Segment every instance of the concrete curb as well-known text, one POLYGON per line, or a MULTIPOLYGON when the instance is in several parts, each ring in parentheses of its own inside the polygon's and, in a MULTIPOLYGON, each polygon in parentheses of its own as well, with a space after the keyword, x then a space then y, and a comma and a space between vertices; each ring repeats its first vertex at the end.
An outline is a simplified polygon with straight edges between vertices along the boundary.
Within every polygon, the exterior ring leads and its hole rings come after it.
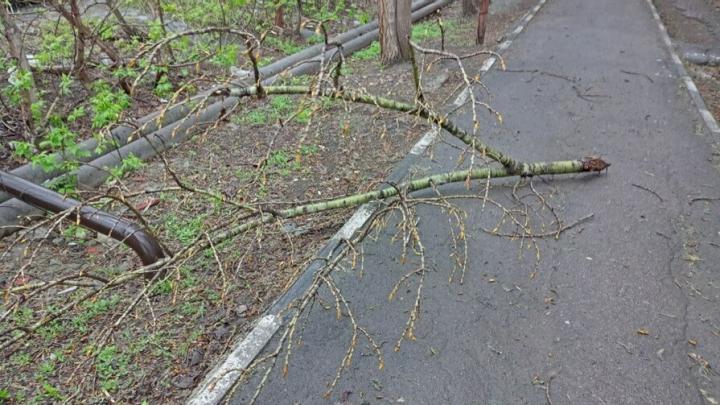
MULTIPOLYGON (((218 404, 231 389, 242 372, 272 338, 283 322, 280 312, 304 292, 310 285, 316 272, 334 255, 342 240, 351 238, 353 234, 363 227, 380 206, 379 202, 372 202, 360 206, 353 215, 316 255, 317 259, 313 260, 289 289, 275 301, 248 336, 237 344, 231 354, 220 364, 213 369, 193 393, 186 404, 191 405, 205 404, 212 405, 218 404), (268 328, 269 320, 272 319, 272 328, 268 328), (236 353, 245 353, 240 357, 236 353), (266 333, 271 329, 272 333, 266 333), (252 358, 246 358, 252 354, 252 358)), ((410 173, 410 169, 417 162, 440 133, 437 127, 429 131, 412 147, 410 151, 391 172, 387 179, 388 182, 399 183, 410 173)), ((540 0, 537 4, 517 22, 505 36, 505 40, 494 50, 499 54, 507 50, 514 40, 525 28, 548 0, 540 0)), ((481 76, 488 72, 497 62, 497 57, 491 56, 481 65, 480 72, 481 76)), ((462 105, 468 98, 467 91, 462 91, 452 103, 455 107, 462 105)))
POLYGON ((692 78, 690 77, 681 60, 675 50, 672 41, 664 24, 652 0, 646 0, 649 7, 661 33, 662 39, 668 49, 672 60, 678 74, 688 91, 699 113, 710 132, 716 135, 720 135, 720 127, 712 114, 708 109, 692 78))

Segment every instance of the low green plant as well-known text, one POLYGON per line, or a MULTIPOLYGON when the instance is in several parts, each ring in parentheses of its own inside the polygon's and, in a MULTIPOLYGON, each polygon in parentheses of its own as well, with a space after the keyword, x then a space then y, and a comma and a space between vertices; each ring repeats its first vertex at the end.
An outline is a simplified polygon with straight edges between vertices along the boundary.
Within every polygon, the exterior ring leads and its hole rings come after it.
MULTIPOLYGON (((436 21, 427 21, 412 26, 412 30, 411 37, 413 41, 417 42, 421 42, 430 39, 440 38, 441 34, 441 30, 436 21)), ((447 28, 448 23, 444 23, 445 27, 447 28)))
POLYGON ((19 367, 23 367, 29 365, 31 362, 31 358, 29 354, 30 353, 22 352, 21 353, 17 353, 12 356, 11 359, 12 364, 19 367))
POLYGON ((131 106, 131 98, 121 90, 111 88, 108 83, 101 81, 97 81, 94 86, 95 93, 89 100, 92 110, 92 127, 96 129, 115 123, 120 119, 121 113, 131 106))
POLYGON ((105 314, 113 308, 119 303, 121 298, 118 294, 114 294, 108 298, 102 298, 92 301, 87 301, 82 304, 82 310, 76 317, 72 319, 72 325, 80 332, 85 334, 88 330, 88 325, 89 321, 101 314, 105 314))
POLYGON ((165 217, 165 228, 170 235, 182 244, 186 246, 193 242, 199 233, 204 222, 205 215, 200 215, 191 219, 183 220, 172 214, 165 217))
POLYGON ((380 45, 378 41, 373 41, 369 46, 353 54, 352 57, 359 60, 369 60, 378 59, 380 56, 380 45))
POLYGON ((97 355, 95 362, 95 367, 101 387, 109 392, 115 392, 119 387, 119 383, 120 379, 129 373, 129 365, 130 359, 126 354, 119 351, 117 347, 113 345, 109 345, 104 347, 97 355))
POLYGON ((115 178, 122 178, 126 174, 139 169, 144 166, 144 162, 138 157, 131 153, 124 158, 119 166, 114 167, 110 168, 110 174, 115 178))
POLYGON ((49 383, 46 382, 42 384, 43 394, 44 398, 53 400, 60 401, 64 400, 65 398, 62 394, 58 388, 49 383))
POLYGON ((11 396, 10 392, 6 389, 2 388, 0 388, 0 404, 3 404, 10 401, 11 397, 11 396))
POLYGON ((272 36, 266 37, 264 42, 266 46, 274 48, 282 52, 283 54, 288 55, 296 53, 302 50, 304 46, 295 42, 292 38, 272 36))

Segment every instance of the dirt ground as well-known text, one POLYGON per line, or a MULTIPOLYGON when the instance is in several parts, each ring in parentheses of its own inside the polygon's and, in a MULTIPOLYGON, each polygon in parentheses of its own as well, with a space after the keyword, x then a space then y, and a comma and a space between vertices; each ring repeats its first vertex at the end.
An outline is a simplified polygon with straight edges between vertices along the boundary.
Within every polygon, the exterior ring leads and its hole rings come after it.
MULTIPOLYGON (((720 55, 720 0, 653 0, 681 57, 685 51, 691 50, 708 51, 720 55)), ((720 116, 720 66, 695 65, 685 60, 685 64, 702 95, 709 109, 717 120, 720 116)))
MULTIPOLYGON (((53 228, 45 226, 16 238, 0 239, 0 286, 4 291, 4 304, 0 320, 0 345, 55 314, 61 314, 2 351, 0 399, 10 403, 181 403, 207 372, 252 326, 257 317, 287 288, 324 243, 344 222, 353 210, 341 210, 333 213, 309 216, 263 227, 230 239, 181 261, 145 293, 146 283, 139 277, 106 289, 63 312, 62 308, 111 279, 140 266, 139 261, 125 246, 65 223, 53 228), (82 273, 85 277, 48 287, 36 287, 43 283, 82 273)), ((133 207, 143 213, 143 220, 173 253, 213 232, 214 228, 237 219, 238 209, 204 193, 179 190, 170 172, 194 188, 220 193, 229 200, 276 210, 302 201, 323 199, 372 189, 380 184, 396 162, 402 158, 429 127, 417 118, 362 105, 315 101, 292 97, 276 97, 241 105, 226 121, 200 131, 192 140, 165 153, 164 158, 147 162, 143 168, 103 187, 99 194, 121 191, 133 207)), ((382 67, 372 54, 350 58, 344 83, 347 88, 365 88, 371 93, 409 101, 414 97, 409 64, 382 67)), ((461 74, 438 62, 424 73, 424 85, 430 102, 439 107, 462 87, 461 74)), ((474 22, 461 17, 458 2, 442 12, 449 52, 466 53, 479 49, 473 43, 474 22)), ((486 47, 493 47, 502 37, 502 33, 536 1, 522 0, 519 5, 490 16, 486 47)), ((430 22, 419 38, 424 46, 439 48, 438 32, 430 22)), ((138 220, 126 206, 105 200, 102 207, 130 219, 138 220)), ((476 74, 483 58, 467 59, 468 74, 476 74)))

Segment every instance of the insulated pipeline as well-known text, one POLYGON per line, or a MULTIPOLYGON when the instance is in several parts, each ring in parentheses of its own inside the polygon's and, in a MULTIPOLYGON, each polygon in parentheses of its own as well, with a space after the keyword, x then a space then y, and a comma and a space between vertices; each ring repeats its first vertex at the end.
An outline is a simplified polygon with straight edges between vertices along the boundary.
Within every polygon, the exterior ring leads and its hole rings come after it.
POLYGON ((67 219, 76 222, 84 227, 105 235, 122 242, 136 252, 145 266, 150 265, 165 257, 162 247, 149 233, 134 223, 100 210, 83 204, 78 201, 67 198, 55 192, 8 173, 0 172, 0 189, 12 195, 16 198, 26 203, 48 212, 55 213, 68 212, 67 219))

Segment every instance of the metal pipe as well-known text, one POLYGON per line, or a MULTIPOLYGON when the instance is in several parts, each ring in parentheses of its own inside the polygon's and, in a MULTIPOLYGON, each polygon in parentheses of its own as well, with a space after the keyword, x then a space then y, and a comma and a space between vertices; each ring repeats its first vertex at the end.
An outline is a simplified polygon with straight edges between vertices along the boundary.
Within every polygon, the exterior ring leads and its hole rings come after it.
POLYGON ((95 208, 83 204, 78 201, 65 197, 53 191, 37 185, 14 175, 0 171, 0 189, 11 194, 16 198, 45 211, 53 213, 68 212, 67 219, 77 222, 82 226, 122 242, 136 252, 145 266, 153 264, 165 256, 163 249, 157 241, 147 232, 136 224, 95 208))
MULTIPOLYGON (((163 127, 127 143, 127 138, 116 140, 121 147, 98 157, 80 168, 76 173, 78 185, 84 188, 96 187, 108 177, 107 167, 117 166, 130 153, 145 160, 175 144, 182 142, 190 135, 193 127, 200 124, 212 122, 225 111, 235 105, 238 99, 234 97, 224 97, 191 116, 183 117, 189 107, 185 105, 173 106, 172 110, 175 120, 165 120, 163 127)), ((20 229, 12 226, 19 222, 18 218, 33 214, 33 208, 16 198, 3 202, 2 188, 0 187, 0 235, 0 239, 20 229)), ((372 30, 343 43, 343 51, 347 55, 365 47, 378 38, 379 33, 377 28, 372 30)), ((413 3, 421 7, 412 13, 412 22, 426 17, 437 10, 451 3, 454 0, 438 0, 430 1, 424 0, 413 3)), ((286 72, 289 77, 312 73, 318 70, 321 56, 315 56, 304 63, 294 67, 286 72)), ((335 47, 327 56, 327 60, 338 58, 339 52, 335 47)), ((261 84, 268 85, 276 81, 279 76, 272 76, 263 80, 261 84)), ((157 125, 157 120, 147 122, 147 124, 157 125)), ((37 166, 32 170, 41 170, 37 166)))
MULTIPOLYGON (((122 125, 111 130, 110 134, 114 143, 119 147, 126 145, 130 136, 134 134, 135 139, 143 137, 177 121, 182 119, 192 110, 186 102, 169 107, 166 111, 160 110, 147 115, 139 119, 137 127, 122 125)), ((321 53, 324 44, 316 44, 301 51, 283 58, 259 69, 262 78, 271 78, 303 60, 315 57, 321 53)), ((10 173, 39 184, 46 180, 55 178, 64 173, 59 170, 46 172, 36 165, 26 164, 10 171, 10 173)), ((343 43, 362 36, 371 31, 376 30, 379 23, 375 20, 367 24, 355 28, 331 38, 332 41, 343 43)), ((80 143, 80 149, 89 152, 89 156, 77 159, 82 162, 90 161, 114 150, 99 153, 95 151, 98 145, 96 139, 90 139, 80 143)), ((418 0, 413 2, 412 9, 414 11, 422 8, 433 2, 433 0, 418 0)), ((191 99, 200 100, 212 93, 214 88, 195 95, 191 99)), ((51 157, 60 163, 67 157, 62 153, 55 153, 51 157)), ((0 191, 0 203, 10 200, 11 195, 0 191)))

